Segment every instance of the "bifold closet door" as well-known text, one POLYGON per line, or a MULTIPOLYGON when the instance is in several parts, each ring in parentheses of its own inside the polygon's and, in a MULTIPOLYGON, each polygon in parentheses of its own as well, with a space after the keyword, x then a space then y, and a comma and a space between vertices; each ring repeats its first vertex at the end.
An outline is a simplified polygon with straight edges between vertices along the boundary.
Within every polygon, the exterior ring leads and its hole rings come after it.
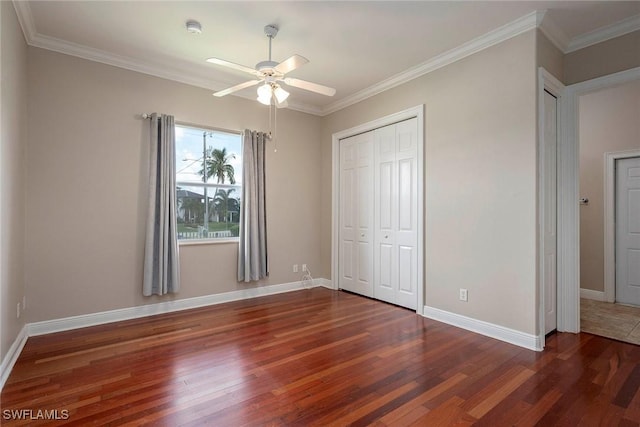
POLYGON ((412 309, 417 308, 417 287, 418 259, 417 255, 418 233, 417 152, 417 119, 411 119, 375 130, 374 155, 374 222, 375 226, 374 245, 374 297, 378 299, 412 309))
POLYGON ((340 229, 339 260, 339 287, 343 289, 367 296, 373 296, 373 234, 374 220, 372 207, 374 202, 373 193, 373 132, 369 132, 344 139, 340 143, 340 229))

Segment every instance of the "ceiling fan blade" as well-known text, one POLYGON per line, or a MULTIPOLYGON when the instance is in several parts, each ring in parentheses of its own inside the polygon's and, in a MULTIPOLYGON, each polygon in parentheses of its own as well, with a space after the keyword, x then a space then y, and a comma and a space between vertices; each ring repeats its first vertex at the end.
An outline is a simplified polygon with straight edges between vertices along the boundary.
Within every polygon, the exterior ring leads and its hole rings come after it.
POLYGON ((287 85, 317 93, 328 96, 332 96, 336 93, 335 89, 330 87, 310 82, 303 80, 292 78, 284 78, 282 81, 287 85))
POLYGON ((249 80, 249 81, 242 83, 226 89, 219 91, 215 92, 213 95, 217 97, 221 97, 232 93, 249 87, 254 86, 260 83, 260 80, 249 80))
POLYGON ((274 68, 275 71, 284 75, 285 74, 296 69, 305 64, 309 62, 305 57, 295 54, 283 61, 274 68))
POLYGON ((222 66, 254 75, 258 76, 259 74, 255 69, 245 66, 217 58, 208 58, 206 61, 210 63, 222 66))

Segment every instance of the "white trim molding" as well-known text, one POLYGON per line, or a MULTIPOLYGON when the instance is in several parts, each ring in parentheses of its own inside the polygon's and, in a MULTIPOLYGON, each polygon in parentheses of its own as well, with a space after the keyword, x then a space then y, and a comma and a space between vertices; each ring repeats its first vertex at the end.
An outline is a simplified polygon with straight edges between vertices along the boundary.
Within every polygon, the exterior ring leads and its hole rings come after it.
POLYGON ((418 237, 417 254, 418 258, 417 299, 416 312, 420 315, 424 302, 424 190, 424 105, 420 105, 332 134, 332 211, 331 234, 332 238, 331 251, 331 276, 334 289, 338 289, 339 237, 339 195, 340 183, 339 164, 340 140, 352 136, 416 117, 418 132, 417 138, 418 144, 417 161, 418 197, 418 227, 417 231, 418 237))
POLYGON ((9 376, 11 371, 23 349, 29 336, 28 333, 28 325, 25 325, 21 330, 9 349, 2 361, 0 365, 0 392, 9 376))
POLYGON ((604 153, 604 257, 604 300, 611 303, 615 302, 615 175, 616 161, 622 159, 640 157, 640 150, 625 150, 627 151, 610 152, 604 153))
MULTIPOLYGON (((306 104, 289 102, 288 108, 298 111, 320 116, 325 116, 412 80, 533 29, 538 28, 562 51, 566 53, 586 47, 640 29, 640 15, 635 16, 577 37, 570 40, 558 25, 553 22, 545 11, 534 11, 517 19, 395 75, 346 97, 322 107, 306 104)), ((13 0, 13 4, 26 41, 29 45, 158 77, 212 90, 217 90, 230 84, 229 82, 217 82, 204 75, 194 74, 193 68, 186 65, 178 68, 175 63, 155 63, 151 61, 128 57, 38 33, 28 1, 13 0)), ((254 100, 254 95, 236 93, 232 95, 254 100)))
POLYGON ((550 17, 545 10, 542 14, 538 26, 540 30, 561 52, 565 52, 570 42, 569 38, 564 32, 550 17))
POLYGON ((539 336, 526 333, 491 323, 475 319, 469 317, 428 306, 424 306, 423 310, 424 316, 428 318, 486 336, 518 346, 537 351, 543 351, 543 343, 540 341, 539 336))
POLYGON ((570 332, 580 332, 579 292, 580 286, 580 267, 579 258, 580 236, 579 231, 580 219, 578 206, 579 190, 579 121, 578 117, 580 96, 633 81, 640 80, 640 67, 631 69, 572 85, 566 87, 562 113, 565 121, 558 162, 559 166, 558 223, 558 242, 559 246, 558 267, 558 278, 562 283, 562 300, 558 300, 559 306, 563 308, 564 315, 559 318, 559 330, 570 332))
MULTIPOLYGON (((536 282, 538 293, 538 339, 543 348, 545 344, 545 292, 543 280, 544 274, 544 255, 545 251, 544 244, 545 216, 546 202, 545 185, 545 173, 553 168, 558 169, 557 165, 546 165, 544 153, 544 133, 545 125, 544 92, 547 91, 556 97, 558 106, 556 119, 557 127, 556 139, 558 148, 563 134, 562 127, 563 118, 562 113, 562 104, 564 100, 565 86, 542 66, 538 68, 538 144, 537 150, 538 178, 538 193, 537 197, 538 207, 537 241, 538 247, 538 270, 536 282)), ((565 314, 561 303, 562 297, 562 286, 556 274, 556 314, 558 319, 565 314)), ((557 329, 561 331, 558 320, 557 329)), ((559 252, 557 246, 555 252, 559 252)))
MULTIPOLYGON (((208 75, 201 73, 195 73, 193 68, 186 64, 180 66, 173 62, 156 62, 146 59, 140 59, 116 54, 84 45, 38 33, 34 23, 29 1, 21 1, 13 0, 14 7, 26 41, 29 45, 68 55, 149 75, 214 91, 227 87, 232 83, 213 80, 208 75)), ((322 115, 322 111, 318 107, 289 101, 288 108, 294 110, 315 115, 322 115)), ((255 101, 255 94, 235 93, 236 96, 255 101)))
POLYGON ((323 287, 332 290, 334 289, 333 285, 331 280, 323 278, 315 278, 317 279, 313 279, 314 286, 317 287, 323 287))
POLYGON ((503 26, 488 32, 457 47, 436 56, 426 61, 344 98, 326 106, 322 110, 322 116, 327 115, 362 101, 378 94, 453 63, 473 54, 488 48, 528 31, 536 28, 541 13, 534 11, 503 26))
MULTIPOLYGON (((220 304, 235 301, 277 294, 305 289, 303 283, 299 281, 289 283, 270 285, 196 297, 113 310, 32 323, 28 327, 29 336, 35 336, 121 321, 191 309, 220 304)), ((317 286, 314 280, 314 286, 317 286)))
POLYGON ((632 16, 610 25, 599 28, 595 30, 571 39, 564 53, 570 53, 587 47, 596 44, 640 30, 640 14, 632 16))
POLYGON ((580 298, 594 300, 604 302, 605 300, 605 293, 601 291, 591 290, 592 289, 581 288, 580 291, 580 298))

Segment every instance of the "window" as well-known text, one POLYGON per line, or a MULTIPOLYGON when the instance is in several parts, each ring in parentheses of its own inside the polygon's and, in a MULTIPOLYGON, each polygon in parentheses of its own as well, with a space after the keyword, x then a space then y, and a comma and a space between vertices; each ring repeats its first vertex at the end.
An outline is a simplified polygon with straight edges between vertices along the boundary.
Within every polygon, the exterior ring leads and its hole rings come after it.
POLYGON ((235 239, 239 236, 240 206, 242 187, 242 135, 180 125, 176 125, 175 131, 176 151, 177 219, 178 241, 209 241, 235 239))

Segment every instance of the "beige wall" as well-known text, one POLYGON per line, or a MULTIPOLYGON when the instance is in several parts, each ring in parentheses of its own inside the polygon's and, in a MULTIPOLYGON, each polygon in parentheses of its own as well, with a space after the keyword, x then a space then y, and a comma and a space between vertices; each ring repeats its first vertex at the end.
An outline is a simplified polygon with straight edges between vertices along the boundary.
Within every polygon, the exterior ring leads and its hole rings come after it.
POLYGON ((543 67, 557 79, 562 82, 564 78, 564 55, 539 29, 536 34, 536 43, 537 65, 543 67))
POLYGON ((536 333, 536 39, 536 31, 530 31, 443 68, 325 117, 322 136, 322 246, 323 276, 330 277, 331 239, 331 134, 420 104, 425 104, 425 247, 426 269, 425 300, 429 306, 532 334, 536 333), (458 300, 458 288, 469 289, 469 301, 465 303, 458 300))
POLYGON ((25 192, 24 188, 25 168, 25 149, 27 136, 26 115, 27 83, 27 48, 11 2, 0 2, 1 27, 0 70, 2 84, 0 90, 1 107, 0 140, 1 144, 0 161, 0 239, 1 243, 0 258, 0 362, 7 355, 7 351, 18 335, 25 322, 25 316, 16 317, 16 305, 21 302, 24 294, 24 272, 25 192))
POLYGON ((597 44, 585 48, 565 55, 564 64, 564 83, 568 85, 626 70, 640 66, 640 30, 632 33, 597 44))
POLYGON ((581 288, 604 291, 604 221, 603 217, 604 207, 603 200, 604 178, 604 153, 635 149, 640 151, 640 80, 631 83, 585 95, 579 98, 580 180, 580 197, 588 197, 589 205, 582 205, 580 209, 580 242, 581 288))
MULTIPOLYGON (((27 193, 27 228, 26 251, 29 262, 26 277, 30 306, 29 321, 38 321, 141 305, 176 298, 184 298, 213 294, 256 286, 236 283, 237 243, 180 247, 182 288, 177 296, 164 298, 143 297, 141 292, 144 228, 147 182, 148 122, 139 119, 139 113, 155 111, 174 115, 176 120, 199 125, 241 130, 245 128, 268 130, 268 110, 259 103, 235 97, 214 98, 210 91, 36 48, 29 48, 29 129, 27 193)), ((292 273, 292 263, 307 263, 314 274, 320 270, 320 229, 321 202, 317 196, 320 190, 320 132, 321 118, 283 109, 278 115, 278 153, 269 148, 267 156, 267 182, 269 245, 271 277, 259 285, 301 281, 301 273, 292 273)))

